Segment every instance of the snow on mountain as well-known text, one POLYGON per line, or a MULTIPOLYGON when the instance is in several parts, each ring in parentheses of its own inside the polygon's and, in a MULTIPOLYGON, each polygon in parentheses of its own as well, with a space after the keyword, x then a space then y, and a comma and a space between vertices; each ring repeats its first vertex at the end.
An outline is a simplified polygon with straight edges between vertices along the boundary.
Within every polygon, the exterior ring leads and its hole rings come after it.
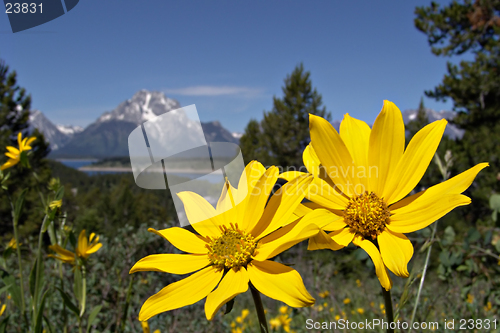
MULTIPOLYGON (((144 90, 140 90, 131 98, 119 104, 114 110, 104 113, 93 123, 88 126, 80 133, 75 133, 74 138, 64 147, 54 152, 53 156, 62 157, 90 157, 103 158, 115 156, 128 156, 128 136, 134 128, 159 115, 181 108, 180 104, 175 100, 167 97, 164 93, 144 90)), ((185 136, 187 132, 199 133, 199 122, 187 119, 175 119, 168 123, 148 122, 148 140, 154 140, 160 142, 170 142, 172 137, 176 137, 176 133, 182 134, 186 140, 198 140, 194 137, 185 136)), ((217 121, 202 123, 201 124, 207 142, 229 142, 238 143, 239 141, 217 121)))
POLYGON ((64 134, 72 136, 73 135, 81 132, 85 129, 81 128, 83 127, 71 125, 66 125, 56 124, 57 129, 64 134))
POLYGON ((50 144, 51 150, 56 150, 62 147, 71 140, 75 133, 84 130, 80 127, 76 126, 69 126, 55 125, 39 110, 33 110, 30 114, 29 120, 30 124, 30 128, 32 131, 35 127, 42 133, 43 133, 46 139, 50 144))
MULTIPOLYGON (((425 110, 429 122, 433 122, 437 120, 443 119, 452 120, 456 116, 456 112, 445 110, 437 111, 427 108, 425 110)), ((460 138, 464 135, 464 130, 459 129, 458 127, 453 124, 448 123, 445 130, 444 135, 446 135, 452 139, 460 138)), ((412 120, 416 119, 418 110, 414 109, 408 109, 403 112, 403 118, 405 125, 412 120)))
POLYGON ((164 95, 164 93, 155 91, 151 92, 146 90, 139 90, 132 98, 125 101, 120 104, 112 112, 105 112, 95 123, 100 123, 115 120, 131 122, 138 125, 144 122, 164 113, 181 107, 178 101, 169 98, 164 95))

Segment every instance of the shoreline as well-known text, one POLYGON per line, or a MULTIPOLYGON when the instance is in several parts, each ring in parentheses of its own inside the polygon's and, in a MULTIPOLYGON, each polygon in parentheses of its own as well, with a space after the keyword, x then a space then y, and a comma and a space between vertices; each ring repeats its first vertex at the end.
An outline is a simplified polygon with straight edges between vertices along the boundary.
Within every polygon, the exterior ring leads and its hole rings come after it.
MULTIPOLYGON (((91 171, 96 172, 128 172, 132 173, 132 168, 126 167, 96 167, 84 166, 77 169, 85 172, 91 171)), ((165 171, 168 173, 178 173, 183 174, 181 173, 190 174, 209 174, 215 172, 212 170, 207 170, 185 169, 166 169, 165 171)), ((159 172, 163 173, 163 169, 153 169, 147 172, 159 172)))

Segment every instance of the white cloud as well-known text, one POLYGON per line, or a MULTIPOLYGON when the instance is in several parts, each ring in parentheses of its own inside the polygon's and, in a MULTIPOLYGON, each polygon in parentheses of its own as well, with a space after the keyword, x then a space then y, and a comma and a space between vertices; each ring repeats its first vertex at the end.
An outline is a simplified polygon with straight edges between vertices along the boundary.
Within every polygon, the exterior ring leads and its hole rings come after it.
POLYGON ((181 88, 173 89, 165 89, 165 93, 170 94, 176 95, 197 96, 221 96, 226 95, 241 96, 254 97, 263 93, 263 89, 245 87, 227 86, 192 86, 190 87, 181 88))

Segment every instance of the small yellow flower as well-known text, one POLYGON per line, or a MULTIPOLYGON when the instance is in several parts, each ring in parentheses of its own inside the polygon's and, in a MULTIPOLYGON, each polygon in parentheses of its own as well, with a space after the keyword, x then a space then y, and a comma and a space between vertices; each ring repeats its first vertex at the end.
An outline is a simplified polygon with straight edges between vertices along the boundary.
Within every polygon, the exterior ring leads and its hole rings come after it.
POLYGON ((235 328, 236 327, 236 323, 234 322, 235 321, 231 322, 231 328, 235 328))
POLYGON ((329 310, 330 312, 334 312, 334 308, 332 306, 329 310))
MULTIPOLYGON (((10 248, 14 250, 17 249, 17 245, 18 246, 15 240, 15 238, 12 238, 9 242, 7 246, 7 248, 10 248)), ((23 244, 21 243, 19 243, 19 246, 23 244)))
POLYGON ((241 317, 244 319, 248 316, 250 312, 249 309, 243 309, 241 313, 241 317))
POLYGON ((281 306, 279 310, 280 313, 283 314, 287 314, 288 312, 288 307, 286 306, 281 306))
POLYGON ((361 287, 361 282, 358 278, 356 281, 357 286, 360 287, 361 287))
POLYGON ((385 306, 383 303, 379 303, 381 304, 379 306, 381 310, 384 310, 385 306))
POLYGON ((316 308, 319 312, 323 311, 323 306, 321 305, 317 306, 316 308))
POLYGON ((371 303, 370 301, 370 307, 374 307, 375 305, 376 304, 372 301, 371 303))
POLYGON ((232 333, 243 333, 243 329, 240 327, 236 327, 238 328, 232 329, 232 333))
POLYGON ((280 326, 281 328, 281 322, 279 318, 280 317, 276 317, 271 319, 270 318, 269 323, 270 325, 272 330, 277 330, 280 326))
POLYGON ((364 314, 364 309, 362 308, 357 308, 357 310, 356 311, 360 314, 364 314))
POLYGON ((100 237, 95 235, 95 233, 92 233, 87 241, 86 235, 85 228, 79 235, 77 247, 75 253, 72 252, 61 247, 60 245, 56 244, 49 246, 50 249, 54 251, 58 255, 48 255, 65 263, 75 264, 75 258, 76 256, 85 260, 93 253, 97 252, 102 246, 102 243, 98 243, 100 237))
POLYGON ((345 298, 343 301, 344 304, 348 304, 352 301, 348 298, 345 298))
POLYGON ((474 302, 474 297, 473 295, 469 293, 468 295, 467 293, 467 302, 471 304, 474 302))
POLYGON ((489 301, 488 301, 486 306, 484 308, 485 311, 487 312, 491 310, 492 308, 492 303, 489 301))
POLYGON ((336 321, 339 321, 341 317, 339 316, 341 315, 336 315, 335 318, 336 321))
POLYGON ((326 290, 324 291, 319 293, 319 295, 321 298, 325 298, 329 296, 329 294, 330 294, 328 290, 326 290))
POLYGON ((325 308, 329 305, 328 304, 327 302, 324 302, 323 305, 325 308))
POLYGON ((6 309, 6 304, 3 304, 0 309, 0 316, 2 316, 6 309))
POLYGON ((141 278, 140 281, 141 284, 147 284, 150 282, 146 279, 141 278))
POLYGON ((239 316, 236 318, 236 322, 240 324, 244 322, 243 321, 244 319, 240 316, 239 316))
POLYGON ((49 208, 53 210, 54 209, 60 208, 62 205, 62 199, 53 201, 49 204, 49 208))
POLYGON ((161 333, 159 329, 157 329, 152 333, 161 333))
POLYGON ((8 152, 4 154, 10 159, 0 167, 0 170, 4 170, 8 168, 12 167, 20 162, 22 152, 30 150, 33 148, 29 145, 37 138, 33 137, 27 138, 22 139, 22 134, 20 131, 18 134, 18 143, 19 149, 11 146, 7 146, 6 148, 8 152))

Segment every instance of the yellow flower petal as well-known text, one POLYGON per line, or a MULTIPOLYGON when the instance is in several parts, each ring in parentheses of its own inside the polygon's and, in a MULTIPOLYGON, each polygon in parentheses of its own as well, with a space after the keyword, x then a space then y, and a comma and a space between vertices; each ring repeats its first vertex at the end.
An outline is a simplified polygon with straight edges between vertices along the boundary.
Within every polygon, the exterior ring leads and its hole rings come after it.
POLYGON ((221 279, 223 274, 223 270, 218 270, 212 266, 199 271, 184 279, 170 284, 161 290, 156 294, 148 298, 140 310, 139 317, 139 321, 145 321, 160 313, 196 303, 210 293, 217 285, 221 279))
POLYGON ((315 177, 309 186, 306 195, 307 199, 316 203, 326 208, 332 209, 343 210, 348 205, 348 200, 340 193, 332 187, 325 181, 322 179, 315 177))
POLYGON ((434 196, 426 196, 422 195, 406 206, 395 210, 391 210, 392 215, 390 218, 390 222, 386 227, 393 232, 404 233, 410 233, 424 228, 443 216, 456 207, 470 204, 471 200, 466 196, 459 194, 451 194, 438 198, 434 196))
POLYGON ((19 155, 17 154, 15 154, 8 152, 4 154, 6 155, 5 156, 9 157, 8 158, 16 160, 19 159, 19 155))
POLYGON ((316 116, 310 114, 309 121, 311 140, 314 150, 331 180, 339 187, 341 191, 349 196, 353 194, 353 185, 359 183, 356 173, 356 167, 353 163, 353 160, 345 144, 338 133, 328 121, 320 117, 316 116))
MULTIPOLYGON (((26 145, 26 146, 30 146, 32 142, 34 142, 36 139, 36 137, 31 137, 27 140, 26 145)), ((30 148, 31 150, 31 147, 30 148)))
POLYGON ((329 211, 324 209, 318 209, 307 214, 299 220, 283 227, 263 238, 258 242, 257 254, 252 257, 255 259, 261 261, 271 258, 288 249, 298 243, 304 240, 314 236, 326 225, 331 223, 332 219, 340 219, 338 217, 329 211))
POLYGON ((86 232, 84 228, 80 233, 79 235, 77 249, 77 254, 81 256, 83 256, 86 254, 88 242, 87 243, 86 232))
POLYGON ((377 236, 377 240, 379 245, 381 256, 386 267, 396 275, 405 278, 409 276, 407 265, 413 254, 413 246, 407 237, 400 233, 394 233, 387 229, 377 236))
POLYGON ((7 146, 6 149, 11 153, 17 156, 21 153, 20 152, 17 148, 11 146, 7 146))
POLYGON ((164 238, 168 241, 174 246, 180 250, 185 252, 197 254, 207 254, 208 251, 205 245, 207 244, 205 240, 201 237, 185 229, 178 227, 173 227, 157 231, 157 230, 150 228, 147 230, 156 234, 164 238))
POLYGON ((87 248, 86 254, 88 255, 96 252, 102 247, 102 244, 100 243, 92 245, 91 246, 87 248))
POLYGON ((312 177, 306 176, 302 176, 292 181, 287 183, 271 196, 262 216, 251 232, 252 235, 256 238, 263 237, 289 222, 289 219, 292 215, 294 211, 303 199, 308 186, 312 180, 312 177))
POLYGON ((338 244, 344 247, 350 244, 356 234, 351 231, 349 227, 345 228, 332 232, 328 234, 332 239, 334 241, 338 244))
POLYGON ((17 136, 18 146, 21 147, 22 145, 22 134, 20 131, 17 136))
POLYGON ((219 309, 230 300, 239 294, 246 292, 248 288, 249 277, 247 271, 244 267, 240 267, 238 270, 230 269, 224 277, 217 288, 208 295, 205 304, 205 312, 208 320, 212 320, 219 309))
POLYGON ((307 175, 307 173, 298 171, 286 171, 279 175, 279 177, 288 181, 291 181, 301 176, 307 175))
POLYGON ((321 163, 315 151, 311 144, 310 144, 304 149, 303 156, 303 161, 307 171, 315 177, 319 177, 319 168, 321 163))
POLYGON ((368 161, 370 168, 376 167, 377 171, 375 176, 372 172, 369 180, 370 184, 370 189, 376 193, 380 197, 382 196, 388 177, 393 174, 396 167, 402 157, 405 145, 405 133, 404 124, 401 112, 394 103, 385 100, 382 110, 376 119, 372 129, 369 142, 368 161))
POLYGON ((228 180, 224 185, 216 207, 217 219, 223 224, 229 225, 229 223, 233 223, 238 220, 237 218, 235 206, 235 199, 234 195, 236 191, 231 185, 228 180))
POLYGON ((328 235, 322 230, 315 236, 310 238, 308 244, 308 250, 314 250, 329 249, 335 251, 343 248, 344 246, 340 245, 334 241, 333 242, 332 238, 328 235))
POLYGON ((214 238, 220 236, 219 224, 220 226, 219 220, 217 220, 217 213, 214 207, 202 197, 196 193, 185 191, 185 192, 176 193, 183 203, 187 217, 190 223, 197 232, 203 236, 209 236, 214 238))
POLYGON ((18 162, 19 164, 19 160, 15 160, 11 159, 9 160, 3 164, 0 168, 2 170, 4 170, 13 166, 17 164, 18 162))
POLYGON ((309 294, 304 285, 299 273, 295 270, 289 267, 279 263, 267 260, 261 262, 253 259, 249 264, 247 268, 250 280, 257 290, 269 297, 283 302, 292 307, 303 307, 312 305, 315 301, 313 297, 309 294))
POLYGON ((371 258, 374 264, 377 276, 383 288, 389 291, 392 287, 392 281, 389 276, 386 266, 385 266, 379 251, 373 243, 360 237, 361 236, 356 236, 353 240, 354 244, 360 247, 367 252, 367 253, 371 258))
MULTIPOLYGON (((339 127, 340 135, 355 163, 358 168, 357 172, 363 170, 367 176, 369 171, 368 154, 368 150, 371 131, 370 127, 363 121, 350 117, 349 114, 345 114, 344 118, 339 127)), ((361 184, 365 185, 365 190, 369 192, 367 177, 368 176, 359 178, 361 184)))
POLYGON ((396 168, 393 175, 389 176, 386 183, 386 186, 383 191, 383 196, 389 205, 402 199, 416 186, 423 176, 435 153, 442 137, 447 123, 448 122, 444 119, 429 124, 416 133, 410 142, 396 168))
POLYGON ((201 269, 205 267, 210 263, 206 255, 192 254, 153 254, 145 257, 138 261, 131 269, 129 273, 130 274, 141 271, 153 271, 170 273, 175 274, 187 274, 201 269))
POLYGON ((272 166, 266 171, 256 183, 252 191, 249 195, 247 203, 247 207, 252 209, 247 209, 245 213, 242 217, 242 222, 241 226, 244 231, 250 226, 254 226, 257 221, 258 221, 262 215, 272 189, 278 178, 279 172, 277 167, 272 166))

